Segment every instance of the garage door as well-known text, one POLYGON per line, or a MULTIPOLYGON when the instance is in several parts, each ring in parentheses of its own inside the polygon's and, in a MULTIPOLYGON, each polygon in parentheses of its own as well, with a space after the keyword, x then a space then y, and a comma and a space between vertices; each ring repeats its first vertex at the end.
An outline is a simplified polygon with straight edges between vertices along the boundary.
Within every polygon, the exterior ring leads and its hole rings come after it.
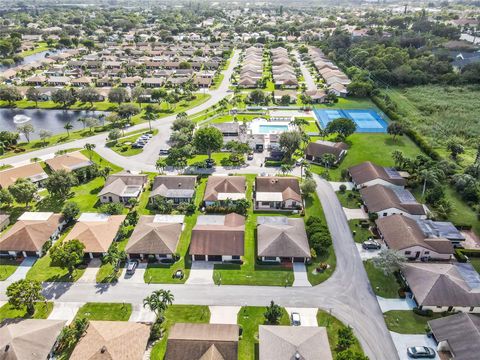
POLYGON ((294 262, 297 262, 304 263, 304 258, 299 257, 295 257, 297 258, 294 258, 294 262))
POLYGON ((221 263, 222 259, 222 256, 218 255, 217 256, 211 255, 209 255, 208 258, 209 261, 218 261, 216 262, 220 261, 221 263))
POLYGON ((205 261, 205 255, 194 255, 195 261, 205 261))

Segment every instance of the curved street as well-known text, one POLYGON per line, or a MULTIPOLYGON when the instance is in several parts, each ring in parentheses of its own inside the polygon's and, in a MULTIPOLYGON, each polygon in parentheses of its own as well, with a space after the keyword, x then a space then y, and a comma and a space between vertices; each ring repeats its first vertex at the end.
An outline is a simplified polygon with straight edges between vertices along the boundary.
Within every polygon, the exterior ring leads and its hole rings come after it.
MULTIPOLYGON (((142 305, 143 298, 156 289, 162 288, 171 290, 174 294, 176 303, 182 304, 256 306, 265 306, 272 299, 282 306, 297 307, 318 307, 330 312, 342 321, 352 326, 366 353, 372 359, 399 359, 391 337, 386 327, 380 307, 371 287, 351 234, 345 215, 332 187, 328 182, 315 175, 318 195, 321 201, 332 238, 337 260, 336 271, 328 280, 317 286, 305 288, 289 287, 234 286, 196 285, 137 284, 118 283, 114 285, 90 283, 44 283, 44 293, 48 299, 64 302, 94 301, 99 302, 123 302, 142 305)), ((109 161, 132 171, 155 171, 154 163, 158 157, 159 150, 164 147, 169 136, 169 129, 176 116, 172 115, 152 123, 159 132, 141 154, 127 158, 120 155, 105 147, 105 134, 71 142, 4 159, 3 164, 18 164, 28 162, 34 157, 49 157, 58 150, 82 146, 88 142, 96 145, 95 151, 109 161)), ((211 98, 204 103, 188 111, 190 115, 204 110, 215 104, 227 95, 230 86, 229 79, 238 61, 239 50, 235 52, 221 84, 217 90, 210 91, 211 98)), ((262 167, 245 167, 234 172, 249 173, 259 173, 267 171, 262 167)), ((5 290, 10 281, 0 282, 0 300, 6 300, 5 290)), ((132 126, 131 131, 148 128, 148 123, 132 126)), ((225 172, 225 169, 217 168, 216 172, 225 172)))

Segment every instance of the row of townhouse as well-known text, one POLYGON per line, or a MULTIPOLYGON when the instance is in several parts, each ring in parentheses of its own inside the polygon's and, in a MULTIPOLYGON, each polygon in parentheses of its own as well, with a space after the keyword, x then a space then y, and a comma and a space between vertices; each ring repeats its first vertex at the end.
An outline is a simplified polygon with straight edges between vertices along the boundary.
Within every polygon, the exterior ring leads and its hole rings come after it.
POLYGON ((280 47, 271 50, 272 66, 272 71, 273 81, 276 88, 298 88, 298 82, 295 69, 289 56, 288 50, 284 48, 280 47))
POLYGON ((327 86, 328 90, 333 92, 338 96, 344 97, 348 95, 347 87, 351 82, 347 75, 343 73, 340 69, 327 58, 319 48, 309 47, 308 53, 315 67, 324 80, 327 86))
POLYGON ((251 46, 245 50, 243 61, 240 72, 238 84, 240 87, 247 88, 253 88, 257 87, 259 82, 263 77, 263 48, 251 46))

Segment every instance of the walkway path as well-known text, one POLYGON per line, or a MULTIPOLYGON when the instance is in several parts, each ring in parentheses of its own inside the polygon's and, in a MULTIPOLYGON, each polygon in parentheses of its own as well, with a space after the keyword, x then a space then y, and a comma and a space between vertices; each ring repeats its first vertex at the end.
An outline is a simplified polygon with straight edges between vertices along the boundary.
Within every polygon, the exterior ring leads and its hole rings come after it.
POLYGON ((80 307, 85 304, 81 302, 55 302, 54 307, 52 311, 48 317, 48 319, 53 320, 63 320, 67 321, 67 325, 70 324, 75 317, 80 307))
POLYGON ((308 280, 308 275, 306 267, 304 263, 293 263, 294 281, 292 286, 295 287, 311 287, 311 285, 309 281, 308 280))
POLYGON ((209 306, 210 314, 210 324, 237 324, 237 317, 238 313, 242 306, 209 306))
POLYGON ((14 273, 7 278, 6 281, 10 282, 14 282, 25 278, 27 273, 34 264, 38 258, 34 257, 26 257, 22 262, 17 268, 14 273))

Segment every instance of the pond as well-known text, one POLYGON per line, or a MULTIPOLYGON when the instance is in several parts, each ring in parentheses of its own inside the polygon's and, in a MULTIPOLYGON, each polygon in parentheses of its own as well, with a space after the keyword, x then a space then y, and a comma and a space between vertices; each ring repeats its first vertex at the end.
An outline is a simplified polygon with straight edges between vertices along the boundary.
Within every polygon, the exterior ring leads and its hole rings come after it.
MULTIPOLYGON (((31 139, 37 139, 39 138, 38 134, 41 129, 49 130, 54 134, 65 133, 64 125, 70 122, 73 126, 73 130, 83 129, 83 124, 77 120, 82 117, 94 117, 98 118, 100 114, 108 114, 108 112, 94 111, 51 110, 45 109, 16 109, 2 108, 0 111, 0 131, 15 131, 19 125, 29 123, 33 125, 35 132, 31 135, 31 139)), ((20 139, 24 140, 22 134, 20 139)))
POLYGON ((7 70, 7 69, 15 67, 20 65, 24 65, 38 61, 44 59, 46 54, 52 55, 57 54, 60 52, 57 50, 47 50, 38 53, 27 56, 21 61, 17 63, 15 63, 11 65, 1 65, 0 63, 0 72, 7 70))

